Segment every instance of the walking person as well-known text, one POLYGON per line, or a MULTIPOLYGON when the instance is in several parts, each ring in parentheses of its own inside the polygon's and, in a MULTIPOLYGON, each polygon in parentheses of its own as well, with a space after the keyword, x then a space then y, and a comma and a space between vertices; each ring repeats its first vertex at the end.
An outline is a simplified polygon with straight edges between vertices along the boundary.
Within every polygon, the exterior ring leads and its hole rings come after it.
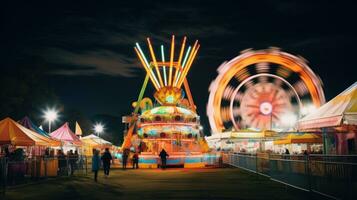
POLYGON ((66 159, 64 154, 62 150, 58 150, 57 155, 58 165, 59 169, 58 171, 58 175, 64 175, 64 174, 66 167, 66 159))
POLYGON ((103 162, 103 166, 104 172, 105 177, 108 177, 109 176, 110 166, 112 159, 112 157, 109 151, 109 148, 106 148, 104 153, 101 158, 102 162, 103 162))
POLYGON ((70 165, 71 175, 73 175, 75 170, 75 166, 78 159, 78 152, 76 156, 73 152, 73 150, 70 150, 68 154, 69 164, 70 165))
POLYGON ((138 152, 135 152, 132 158, 133 168, 133 169, 137 168, 136 169, 140 168, 138 166, 139 159, 139 155, 138 152))
POLYGON ((124 149, 122 157, 122 168, 125 169, 126 169, 127 162, 129 154, 129 149, 124 149))
POLYGON ((92 165, 92 170, 94 173, 94 181, 97 182, 98 170, 99 172, 100 166, 100 162, 99 151, 95 149, 93 149, 92 165))
POLYGON ((166 167, 167 156, 168 158, 169 156, 165 150, 163 148, 159 155, 161 159, 161 165, 162 169, 165 169, 166 167))

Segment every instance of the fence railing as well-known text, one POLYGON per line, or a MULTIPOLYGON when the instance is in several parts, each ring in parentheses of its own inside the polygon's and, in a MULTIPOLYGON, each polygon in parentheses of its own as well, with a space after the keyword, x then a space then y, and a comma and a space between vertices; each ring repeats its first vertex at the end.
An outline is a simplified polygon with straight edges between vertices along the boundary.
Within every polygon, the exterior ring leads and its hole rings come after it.
POLYGON ((273 180, 303 190, 320 194, 333 199, 357 199, 357 156, 345 156, 303 155, 272 155, 261 153, 263 154, 246 154, 228 153, 223 155, 223 163, 240 168, 269 177, 273 180))
POLYGON ((0 157, 0 193, 5 193, 7 185, 9 186, 21 184, 36 180, 43 179, 49 177, 69 176, 74 175, 86 175, 91 169, 91 158, 84 156, 72 157, 64 156, 62 157, 38 157, 28 158, 24 160, 20 161, 9 160, 5 157, 0 157))

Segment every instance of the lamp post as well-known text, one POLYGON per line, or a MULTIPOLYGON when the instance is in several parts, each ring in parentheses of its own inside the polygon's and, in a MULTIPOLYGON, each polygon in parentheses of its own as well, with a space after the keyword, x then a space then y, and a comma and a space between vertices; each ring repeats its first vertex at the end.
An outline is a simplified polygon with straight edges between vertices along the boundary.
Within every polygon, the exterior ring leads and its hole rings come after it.
POLYGON ((46 109, 48 110, 44 111, 44 117, 47 122, 48 120, 48 133, 51 133, 51 123, 57 119, 58 117, 58 111, 57 111, 54 109, 46 109))

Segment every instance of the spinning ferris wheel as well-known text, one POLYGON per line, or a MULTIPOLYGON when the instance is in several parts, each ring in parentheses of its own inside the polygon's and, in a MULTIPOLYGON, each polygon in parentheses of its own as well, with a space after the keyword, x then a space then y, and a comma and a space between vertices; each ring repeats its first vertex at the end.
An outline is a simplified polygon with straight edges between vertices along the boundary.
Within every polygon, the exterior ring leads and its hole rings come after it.
POLYGON ((210 93, 207 108, 207 113, 213 133, 231 129, 239 130, 240 129, 251 128, 263 130, 268 129, 288 129, 295 126, 297 119, 323 104, 325 100, 321 82, 319 78, 309 67, 304 59, 279 50, 276 48, 261 50, 246 50, 239 56, 228 62, 223 63, 218 69, 218 76, 211 84, 209 88, 210 93))

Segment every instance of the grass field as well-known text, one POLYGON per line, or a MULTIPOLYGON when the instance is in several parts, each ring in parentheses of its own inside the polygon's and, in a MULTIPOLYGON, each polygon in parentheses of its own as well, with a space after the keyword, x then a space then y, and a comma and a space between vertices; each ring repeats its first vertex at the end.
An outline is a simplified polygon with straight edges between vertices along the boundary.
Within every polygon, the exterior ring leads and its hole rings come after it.
POLYGON ((104 178, 101 170, 97 184, 92 180, 92 174, 85 176, 80 176, 51 179, 32 184, 8 188, 4 199, 11 200, 18 199, 37 200, 48 199, 52 200, 59 199, 63 200, 74 199, 145 199, 301 199, 308 199, 308 194, 272 181, 267 178, 237 169, 227 168, 223 169, 168 169, 163 171, 158 169, 138 170, 112 170, 109 178, 104 178))

